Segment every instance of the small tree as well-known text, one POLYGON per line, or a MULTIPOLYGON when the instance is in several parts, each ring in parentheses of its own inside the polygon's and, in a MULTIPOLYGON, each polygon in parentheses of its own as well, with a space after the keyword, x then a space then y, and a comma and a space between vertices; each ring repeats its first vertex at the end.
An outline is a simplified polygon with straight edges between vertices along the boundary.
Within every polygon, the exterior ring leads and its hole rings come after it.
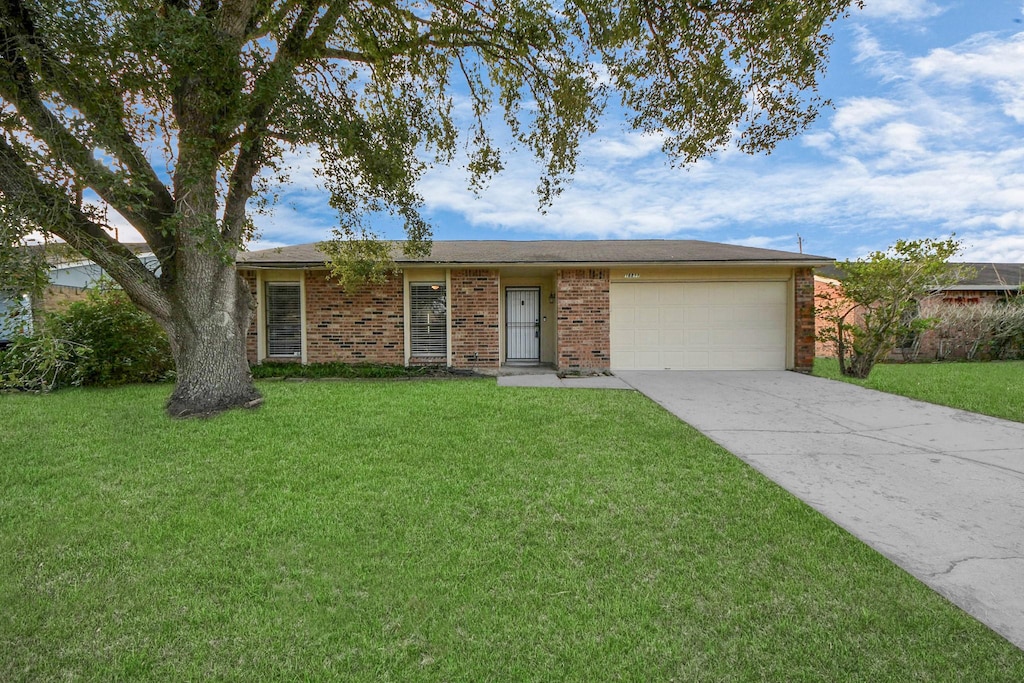
POLYGON ((960 251, 960 242, 951 238, 944 240, 900 240, 884 251, 873 252, 865 258, 837 263, 844 276, 835 292, 818 296, 818 317, 828 323, 817 332, 819 340, 834 346, 842 375, 865 379, 878 361, 887 357, 899 340, 927 329, 934 324, 934 320, 917 315, 917 301, 932 291, 955 283, 969 276, 969 267, 949 264, 947 260, 960 251))

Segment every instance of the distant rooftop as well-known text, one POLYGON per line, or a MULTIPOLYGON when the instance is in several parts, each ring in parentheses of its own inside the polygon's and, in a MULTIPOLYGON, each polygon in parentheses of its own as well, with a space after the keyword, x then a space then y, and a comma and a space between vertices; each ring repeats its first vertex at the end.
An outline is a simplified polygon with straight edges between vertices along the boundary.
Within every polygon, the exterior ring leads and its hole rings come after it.
MULTIPOLYGON (((975 269, 975 276, 965 279, 954 285, 944 288, 949 291, 972 290, 1008 290, 1019 289, 1024 283, 1024 264, 1018 263, 990 263, 966 262, 962 264, 958 263, 953 265, 965 265, 975 269)), ((816 271, 822 276, 839 280, 843 279, 844 275, 841 269, 834 264, 820 267, 816 271)))
MULTIPOLYGON (((434 241, 430 256, 410 258, 401 252, 400 242, 392 256, 397 264, 507 265, 572 264, 688 264, 744 263, 825 265, 833 260, 826 257, 767 249, 693 240, 551 240, 537 241, 462 240, 458 241, 434 241)), ((237 261, 241 267, 315 267, 323 265, 325 257, 317 248, 317 243, 306 244, 239 253, 237 261)))
MULTIPOLYGON (((33 254, 45 254, 46 260, 50 266, 56 266, 90 260, 68 244, 63 242, 31 243, 23 247, 33 254)), ((120 243, 137 255, 152 253, 152 248, 145 242, 120 243)))

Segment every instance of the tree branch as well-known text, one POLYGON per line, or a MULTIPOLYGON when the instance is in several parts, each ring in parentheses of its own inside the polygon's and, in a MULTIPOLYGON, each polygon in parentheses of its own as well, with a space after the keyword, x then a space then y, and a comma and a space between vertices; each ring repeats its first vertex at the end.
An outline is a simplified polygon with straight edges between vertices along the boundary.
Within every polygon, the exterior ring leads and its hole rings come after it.
POLYGON ((133 301, 163 322, 170 320, 170 304, 162 290, 158 278, 124 245, 115 240, 76 206, 60 188, 41 181, 4 136, 0 136, 0 193, 9 207, 33 223, 61 238, 78 251, 98 264, 122 285, 133 301))
POLYGON ((292 78, 296 68, 313 43, 318 49, 327 40, 341 13, 341 3, 334 3, 322 16, 312 34, 306 38, 318 13, 315 5, 305 4, 269 67, 256 81, 250 98, 252 105, 249 110, 241 137, 239 153, 229 178, 222 223, 222 237, 232 243, 240 241, 245 225, 246 205, 253 192, 253 180, 262 166, 266 139, 270 134, 270 119, 279 93, 292 78))
MULTIPOLYGON (((140 211, 136 220, 122 210, 123 206, 104 198, 128 219, 158 254, 172 250, 174 244, 156 227, 174 213, 173 198, 125 126, 124 101, 118 89, 104 76, 87 85, 73 78, 66 78, 66 67, 56 56, 38 33, 27 9, 20 0, 8 0, 6 13, 11 21, 7 26, 19 32, 16 37, 1 33, 5 43, 4 58, 24 61, 8 41, 20 39, 31 46, 39 61, 41 74, 68 103, 79 110, 94 126, 98 142, 119 160, 150 196, 147 206, 140 211)), ((119 182, 114 175, 108 172, 106 182, 111 189, 119 182)), ((95 188, 101 196, 112 193, 99 185, 95 188)), ((102 168, 85 150, 92 166, 102 168)), ((33 97, 42 106, 39 96, 33 97)))

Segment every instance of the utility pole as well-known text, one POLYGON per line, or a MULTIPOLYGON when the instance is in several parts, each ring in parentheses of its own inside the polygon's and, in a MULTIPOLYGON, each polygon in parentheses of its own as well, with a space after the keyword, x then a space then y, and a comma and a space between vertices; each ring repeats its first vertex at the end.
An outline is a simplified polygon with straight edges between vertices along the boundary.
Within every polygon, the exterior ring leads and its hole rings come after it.
POLYGON ((803 242, 802 237, 798 234, 797 233, 798 245, 799 253, 803 255, 803 242))

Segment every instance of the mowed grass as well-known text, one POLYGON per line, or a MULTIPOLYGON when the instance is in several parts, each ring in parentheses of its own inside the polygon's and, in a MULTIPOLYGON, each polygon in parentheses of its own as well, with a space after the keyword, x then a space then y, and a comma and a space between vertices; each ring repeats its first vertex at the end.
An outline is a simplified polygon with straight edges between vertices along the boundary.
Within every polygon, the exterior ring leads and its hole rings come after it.
POLYGON ((874 389, 929 402, 1011 420, 1024 422, 1024 361, 977 362, 973 363, 961 362, 890 364, 876 365, 867 380, 857 380, 840 375, 837 360, 829 358, 816 358, 814 366, 814 375, 845 381, 874 389))
POLYGON ((874 552, 636 392, 502 389, 491 380, 450 381, 265 383, 266 406, 205 421, 168 421, 160 412, 168 387, 62 391, 50 396, 0 395, 4 429, 0 435, 0 680, 162 680, 529 681, 1024 681, 1024 654, 874 552))

